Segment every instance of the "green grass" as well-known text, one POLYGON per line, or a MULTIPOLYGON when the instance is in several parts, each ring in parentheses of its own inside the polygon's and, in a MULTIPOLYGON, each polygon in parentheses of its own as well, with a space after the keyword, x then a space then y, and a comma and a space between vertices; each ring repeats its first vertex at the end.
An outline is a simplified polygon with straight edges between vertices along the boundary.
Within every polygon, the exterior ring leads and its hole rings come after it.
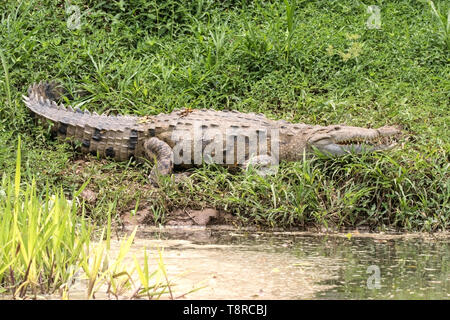
POLYGON ((0 5, 0 38, 3 70, 0 79, 0 170, 10 174, 14 171, 14 154, 17 137, 21 134, 24 145, 23 177, 29 183, 34 176, 39 191, 46 183, 61 188, 69 195, 91 177, 89 188, 98 193, 97 202, 87 205, 87 211, 96 222, 105 222, 107 209, 114 204, 113 219, 121 212, 134 209, 139 198, 139 208, 148 207, 157 223, 164 222, 166 214, 175 208, 213 206, 237 215, 244 224, 255 223, 263 226, 300 227, 316 226, 345 227, 367 226, 375 230, 386 229, 429 231, 448 229, 450 213, 450 182, 449 176, 450 70, 447 26, 443 24, 449 8, 447 1, 433 1, 436 13, 427 1, 324 1, 142 1, 71 1, 71 5, 79 5, 81 15, 81 29, 68 29, 64 1, 3 1, 0 5), (264 179, 249 173, 231 173, 213 166, 197 169, 189 179, 176 184, 165 178, 160 189, 150 189, 145 177, 150 165, 120 164, 81 156, 69 146, 49 140, 49 133, 33 124, 20 99, 29 84, 44 79, 60 79, 78 104, 97 112, 130 113, 141 115, 169 112, 175 108, 191 107, 263 112, 270 118, 324 125, 342 123, 349 125, 373 127, 392 124, 399 125, 405 130, 401 147, 391 152, 363 157, 350 156, 332 160, 316 157, 303 163, 283 164, 278 175, 264 179), (366 28, 368 4, 380 7, 381 29, 366 28))

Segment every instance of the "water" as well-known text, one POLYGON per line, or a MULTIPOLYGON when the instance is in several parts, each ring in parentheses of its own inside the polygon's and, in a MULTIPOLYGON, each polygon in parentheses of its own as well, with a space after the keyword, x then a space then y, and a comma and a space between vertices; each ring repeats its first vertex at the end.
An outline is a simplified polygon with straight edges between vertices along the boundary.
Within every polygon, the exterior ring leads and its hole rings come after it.
MULTIPOLYGON (((450 299, 450 272, 449 268, 450 250, 450 234, 429 235, 411 234, 406 235, 362 234, 358 233, 329 235, 301 232, 273 232, 239 231, 221 228, 174 227, 161 229, 140 227, 125 263, 132 268, 134 255, 142 266, 145 247, 149 254, 150 268, 156 267, 161 249, 169 281, 175 284, 171 289, 174 297, 180 299, 446 299, 450 299)), ((87 280, 80 280, 70 287, 69 299, 86 299, 87 280)), ((95 299, 111 299, 104 288, 96 293, 95 299)), ((118 253, 120 242, 114 239, 111 243, 112 256, 118 253)), ((60 299, 59 294, 37 297, 44 299, 60 299)), ((128 293, 119 298, 129 298, 128 293)))
POLYGON ((282 232, 278 233, 186 228, 175 228, 162 231, 141 231, 133 247, 137 255, 144 247, 149 248, 164 247, 164 259, 170 279, 178 285, 174 289, 175 297, 201 285, 205 287, 186 296, 192 299, 450 299, 449 245, 450 239, 448 235, 434 237, 419 235, 406 235, 402 236, 361 234, 315 235, 311 233, 291 232, 282 232))

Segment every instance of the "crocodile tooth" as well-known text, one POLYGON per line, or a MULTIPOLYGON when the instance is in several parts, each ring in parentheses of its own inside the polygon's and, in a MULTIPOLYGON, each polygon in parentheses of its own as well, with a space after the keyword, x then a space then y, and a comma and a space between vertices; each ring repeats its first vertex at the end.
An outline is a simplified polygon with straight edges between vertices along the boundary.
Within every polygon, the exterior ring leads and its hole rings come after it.
POLYGON ((70 106, 68 106, 67 109, 69 112, 74 112, 73 108, 70 106))
POLYGON ((99 114, 94 111, 93 114, 93 116, 99 116, 99 114))
POLYGON ((84 113, 89 116, 92 114, 87 110, 85 110, 84 113))

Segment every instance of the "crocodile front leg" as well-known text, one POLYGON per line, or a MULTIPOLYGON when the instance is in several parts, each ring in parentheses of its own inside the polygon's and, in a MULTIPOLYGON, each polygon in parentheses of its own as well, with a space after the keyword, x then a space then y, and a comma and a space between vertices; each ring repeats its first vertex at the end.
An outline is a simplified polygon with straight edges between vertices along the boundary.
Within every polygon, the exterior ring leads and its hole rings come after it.
POLYGON ((150 160, 155 162, 155 165, 151 171, 149 178, 150 182, 154 185, 157 185, 157 177, 160 175, 167 175, 172 173, 173 167, 173 159, 174 157, 172 149, 168 144, 161 140, 155 137, 152 137, 144 142, 144 148, 146 157, 150 160))
POLYGON ((267 175, 271 175, 275 174, 278 170, 278 163, 277 159, 269 155, 260 155, 252 157, 248 160, 242 165, 240 167, 245 170, 249 170, 251 166, 252 167, 253 167, 260 176, 264 177, 267 175))

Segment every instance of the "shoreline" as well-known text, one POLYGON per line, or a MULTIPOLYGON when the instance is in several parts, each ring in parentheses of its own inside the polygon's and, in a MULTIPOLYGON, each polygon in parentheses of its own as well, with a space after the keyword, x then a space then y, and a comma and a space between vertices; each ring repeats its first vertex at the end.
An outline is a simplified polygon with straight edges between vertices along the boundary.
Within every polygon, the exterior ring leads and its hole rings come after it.
POLYGON ((328 236, 351 239, 354 238, 372 238, 376 240, 416 239, 429 240, 450 240, 450 231, 422 232, 413 232, 409 231, 403 232, 390 230, 384 231, 371 231, 351 228, 338 230, 327 229, 317 230, 317 228, 306 228, 308 229, 292 228, 287 229, 279 228, 261 228, 253 226, 235 226, 228 224, 217 224, 204 226, 196 225, 184 226, 186 225, 162 225, 158 226, 152 225, 133 225, 129 224, 122 227, 122 231, 127 233, 133 231, 137 226, 137 235, 148 233, 163 233, 176 234, 177 232, 184 233, 209 232, 224 232, 249 233, 252 235, 278 235, 289 236, 312 237, 324 237, 328 236))

